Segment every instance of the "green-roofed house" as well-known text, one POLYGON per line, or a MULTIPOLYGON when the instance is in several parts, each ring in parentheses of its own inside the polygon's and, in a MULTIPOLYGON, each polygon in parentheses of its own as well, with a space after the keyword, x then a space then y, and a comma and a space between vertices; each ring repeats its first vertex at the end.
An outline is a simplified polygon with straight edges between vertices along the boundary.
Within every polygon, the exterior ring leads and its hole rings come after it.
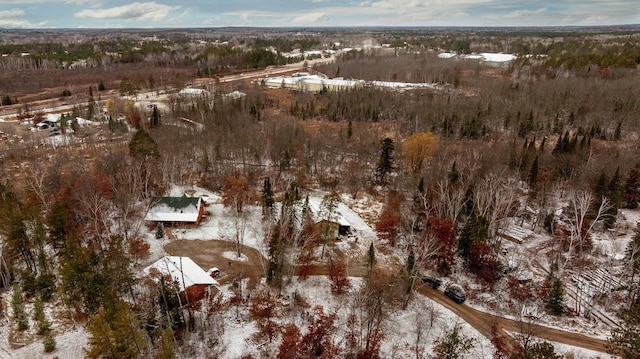
POLYGON ((166 225, 199 224, 204 216, 205 212, 204 200, 200 197, 187 197, 186 195, 181 197, 157 197, 152 199, 149 209, 145 218, 146 221, 160 222, 166 225))

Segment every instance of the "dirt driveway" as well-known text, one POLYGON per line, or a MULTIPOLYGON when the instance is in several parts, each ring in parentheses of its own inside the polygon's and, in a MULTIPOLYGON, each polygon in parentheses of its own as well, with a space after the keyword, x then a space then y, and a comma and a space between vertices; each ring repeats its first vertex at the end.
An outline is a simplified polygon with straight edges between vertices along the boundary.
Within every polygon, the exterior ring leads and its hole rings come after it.
POLYGON ((227 241, 211 240, 174 240, 163 247, 168 254, 175 256, 188 256, 205 270, 214 267, 220 268, 221 274, 217 279, 220 284, 225 284, 230 282, 235 279, 245 278, 249 278, 248 289, 254 289, 260 279, 264 277, 264 272, 263 265, 266 265, 266 261, 255 248, 243 246, 242 253, 249 259, 245 261, 239 261, 226 258, 222 253, 235 251, 235 244, 227 241))
MULTIPOLYGON (((455 303, 441 291, 432 289, 424 285, 417 288, 417 292, 428 297, 441 304, 471 325, 482 334, 488 338, 492 338, 492 329, 495 325, 498 328, 499 334, 506 335, 504 331, 517 332, 530 335, 548 340, 604 353, 606 353, 606 341, 581 334, 553 328, 529 322, 524 322, 501 317, 480 311, 466 305, 455 303)), ((517 346, 516 342, 507 336, 506 338, 508 347, 513 350, 517 346)))

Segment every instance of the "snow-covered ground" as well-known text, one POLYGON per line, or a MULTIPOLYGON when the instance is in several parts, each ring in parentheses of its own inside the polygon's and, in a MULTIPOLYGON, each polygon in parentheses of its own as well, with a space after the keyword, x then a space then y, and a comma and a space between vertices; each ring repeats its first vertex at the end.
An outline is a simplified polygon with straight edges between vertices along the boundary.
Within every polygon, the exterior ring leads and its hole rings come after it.
MULTIPOLYGON (((473 339, 473 347, 467 358, 493 358, 494 349, 490 341, 447 309, 423 296, 416 294, 406 310, 388 308, 387 317, 383 324, 384 343, 381 347, 381 353, 383 358, 407 358, 415 356, 416 334, 418 330, 423 334, 419 344, 422 355, 432 353, 433 344, 436 339, 441 337, 455 325, 459 325, 461 335, 473 339)), ((322 306, 326 314, 336 313, 337 317, 335 324, 337 331, 334 336, 337 342, 343 339, 348 328, 347 321, 355 299, 355 294, 363 283, 362 278, 349 278, 353 288, 349 293, 338 296, 331 294, 329 278, 322 276, 313 276, 304 281, 295 278, 283 294, 284 298, 293 298, 294 293, 310 306, 306 309, 292 310, 281 321, 285 323, 293 323, 302 329, 307 325, 309 316, 315 306, 322 306)), ((247 316, 241 315, 240 320, 235 320, 235 311, 231 310, 225 314, 227 324, 222 340, 222 347, 226 348, 226 352, 221 358, 238 358, 244 354, 259 355, 259 350, 253 343, 253 335, 257 330, 247 316)), ((229 286, 223 286, 223 293, 229 293, 229 286)), ((301 329, 304 335, 305 330, 301 329)))
MULTIPOLYGON (((85 355, 83 347, 86 347, 88 340, 88 334, 83 326, 79 325, 74 325, 69 319, 64 305, 58 301, 48 303, 44 303, 44 308, 45 316, 51 324, 52 334, 56 343, 56 349, 49 353, 44 353, 43 337, 36 334, 37 323, 31 315, 29 318, 29 328, 23 332, 20 333, 21 337, 30 342, 18 348, 13 349, 10 343, 10 323, 9 318, 13 318, 13 314, 10 304, 13 292, 11 290, 4 292, 1 299, 5 306, 5 316, 0 319, 0 359, 13 359, 52 358, 56 357, 63 358, 83 358, 85 355)), ((33 313, 33 303, 26 303, 25 310, 28 313, 33 313)))

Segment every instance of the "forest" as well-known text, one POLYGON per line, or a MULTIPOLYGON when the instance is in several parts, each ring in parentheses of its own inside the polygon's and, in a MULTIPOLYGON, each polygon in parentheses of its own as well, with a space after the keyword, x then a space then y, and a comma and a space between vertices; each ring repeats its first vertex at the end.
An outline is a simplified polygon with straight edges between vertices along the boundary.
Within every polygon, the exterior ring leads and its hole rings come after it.
POLYGON ((640 30, 634 26, 577 30, 557 28, 511 29, 279 29, 161 30, 123 30, 114 36, 99 30, 47 32, 36 35, 4 30, 0 46, 0 117, 0 219, 0 313, 10 350, 33 350, 30 355, 78 355, 93 358, 503 358, 636 357, 640 351, 640 131, 640 30), (192 253, 229 250, 238 261, 219 256, 220 284, 206 290, 183 288, 170 277, 146 273, 144 269, 164 255, 178 255, 198 244, 192 253), (345 79, 434 84, 438 87, 404 91, 363 86, 337 91, 292 91, 261 86, 262 72, 275 68, 345 79), (210 198, 203 224, 183 226, 144 221, 154 198, 189 193, 210 198), (421 283, 425 275, 463 286, 467 304, 441 304, 434 298, 442 293, 421 283), (476 54, 489 52, 514 54, 516 60, 498 65, 460 58, 442 58, 439 53, 476 54), (482 329, 454 310, 468 307, 518 324, 497 321, 482 329), (548 326, 590 337, 589 348, 549 339, 548 326), (64 351, 61 335, 80 330, 85 340, 80 351, 64 351), (49 112, 61 118, 55 137, 34 128, 49 112), (337 238, 328 226, 341 215, 357 230, 337 238), (311 50, 324 53, 318 63, 284 55, 311 50), (202 96, 179 95, 184 87, 207 89, 202 96), (237 77, 256 72, 254 79, 237 77))

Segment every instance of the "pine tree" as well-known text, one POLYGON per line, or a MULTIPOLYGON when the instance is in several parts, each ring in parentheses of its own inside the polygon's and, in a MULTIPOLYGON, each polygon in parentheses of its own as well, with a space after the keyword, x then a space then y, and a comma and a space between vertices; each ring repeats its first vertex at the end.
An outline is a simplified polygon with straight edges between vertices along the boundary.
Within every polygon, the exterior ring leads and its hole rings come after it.
POLYGON ((108 309, 102 309, 95 315, 90 318, 87 326, 87 330, 90 334, 89 343, 89 348, 86 352, 87 358, 134 358, 145 357, 144 353, 143 334, 138 323, 136 316, 130 311, 129 304, 123 301, 116 301, 108 309))
POLYGON ((24 300, 23 296, 22 291, 18 285, 14 283, 13 289, 13 293, 11 303, 14 319, 17 324, 17 328, 21 331, 25 330, 29 327, 29 323, 28 318, 25 312, 24 300))
POLYGON ((274 198, 273 197, 274 194, 272 189, 271 182, 269 177, 265 177, 263 184, 262 199, 263 203, 263 207, 268 209, 272 209, 275 202, 274 198))
POLYGON ((620 357, 624 359, 637 359, 640 352, 640 299, 637 299, 629 309, 624 310, 619 314, 623 321, 622 325, 613 329, 611 335, 607 348, 609 353, 620 357))
POLYGON ((460 173, 457 169, 457 163, 455 160, 447 176, 448 180, 449 180, 450 184, 456 184, 460 181, 460 177, 461 177, 460 173))
POLYGON ((636 166, 636 167, 628 172, 627 177, 625 184, 623 197, 626 208, 635 209, 640 205, 640 167, 636 166))
POLYGON ((462 332, 462 329, 460 325, 456 323, 450 330, 447 330, 443 336, 435 340, 433 349, 435 353, 435 358, 442 359, 451 359, 466 358, 473 347, 474 339, 466 337, 462 332))
POLYGON ((136 157, 148 157, 159 158, 160 154, 159 149, 157 144, 149 134, 145 131, 141 129, 136 132, 132 138, 129 143, 129 152, 131 156, 136 157))
POLYGON ((49 333, 51 329, 51 323, 46 319, 44 311, 44 306, 41 298, 37 296, 34 305, 34 318, 37 322, 38 328, 37 335, 44 335, 49 333))
POLYGON ((63 245, 65 240, 67 229, 66 230, 68 214, 65 207, 60 201, 56 200, 52 206, 49 212, 47 219, 47 224, 49 228, 49 238, 50 242, 54 248, 61 248, 63 245))
POLYGON ((369 272, 371 272, 375 266, 377 261, 374 247, 373 242, 371 242, 367 253, 367 257, 366 261, 367 267, 369 272))
POLYGON ((619 172, 619 168, 618 166, 607 187, 607 192, 609 200, 610 207, 607 209, 606 214, 604 221, 606 228, 613 228, 617 220, 618 211, 620 207, 622 200, 622 191, 621 180, 619 172))
POLYGON ((618 122, 618 123, 615 130, 614 135, 614 141, 620 141, 621 139, 621 127, 622 123, 620 122, 618 122))
POLYGON ((394 143, 392 139, 387 137, 381 141, 382 146, 382 150, 377 164, 376 171, 376 176, 379 182, 385 184, 386 182, 386 177, 394 168, 393 161, 394 159, 393 154, 395 147, 394 143))
POLYGON ((562 282, 556 275, 557 266, 554 264, 551 268, 550 272, 547 278, 547 282, 550 287, 550 290, 547 296, 546 304, 546 308, 549 313, 555 316, 559 316, 563 314, 565 308, 563 296, 564 296, 564 290, 562 282))
POLYGON ((150 124, 152 128, 156 127, 160 125, 160 116, 156 105, 154 105, 150 120, 150 124))
POLYGON ((467 221, 460 234, 458 245, 458 249, 463 259, 469 260, 472 246, 474 243, 486 241, 489 235, 488 226, 488 221, 482 217, 471 216, 467 221))
POLYGON ((538 156, 536 156, 531 166, 528 177, 529 187, 535 190, 537 186, 539 167, 538 156))

